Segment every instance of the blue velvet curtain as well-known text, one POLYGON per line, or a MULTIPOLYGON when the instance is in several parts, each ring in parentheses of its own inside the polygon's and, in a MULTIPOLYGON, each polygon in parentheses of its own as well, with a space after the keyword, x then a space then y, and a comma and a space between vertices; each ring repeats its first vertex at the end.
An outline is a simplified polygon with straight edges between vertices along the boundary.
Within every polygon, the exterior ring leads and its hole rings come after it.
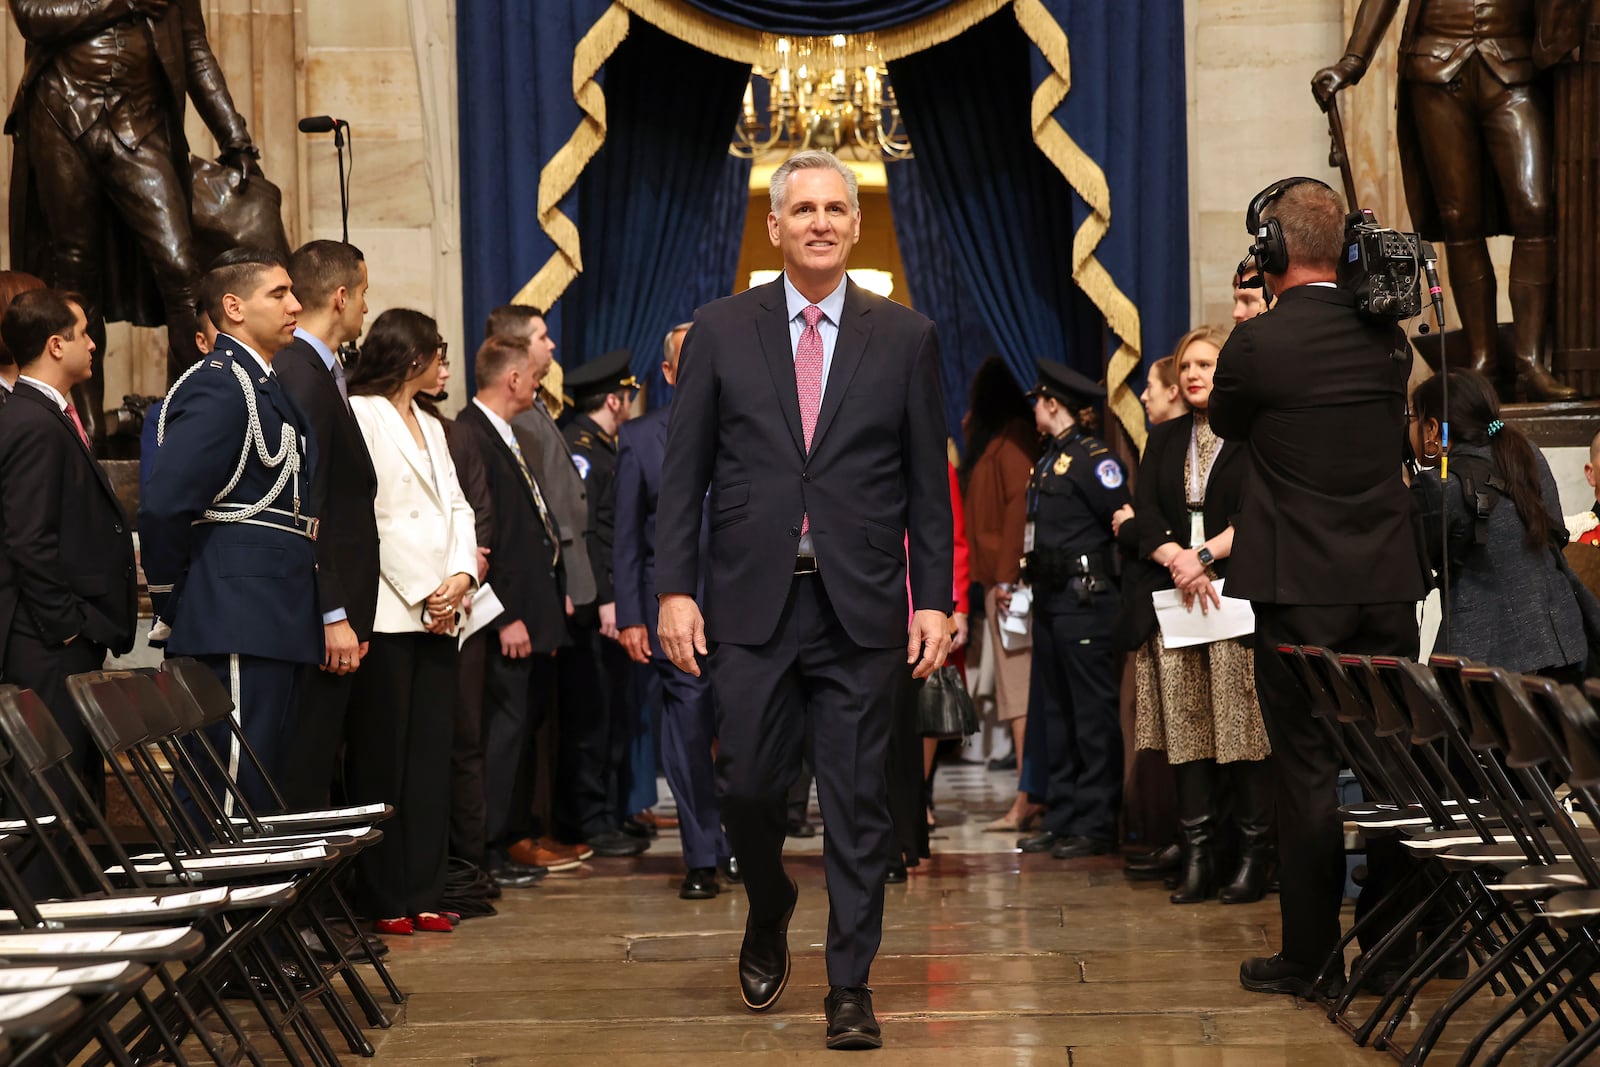
POLYGON ((963 277, 944 219, 926 187, 925 163, 916 158, 887 164, 888 191, 895 232, 907 278, 910 302, 938 326, 942 362, 942 380, 949 433, 959 446, 965 447, 960 423, 967 407, 969 383, 986 356, 998 352, 974 289, 963 277))
MULTIPOLYGON (((507 301, 532 277, 556 249, 539 226, 536 209, 540 170, 577 127, 581 112, 573 98, 571 79, 575 45, 609 6, 609 0, 542 0, 536 5, 523 0, 457 0, 457 34, 464 299, 466 342, 474 347, 489 310, 507 301)), ((561 206, 570 217, 576 212, 576 195, 569 195, 561 206)), ((559 320, 550 321, 553 334, 561 336, 559 320)))
MULTIPOLYGON (((1045 4, 1070 39, 1072 88, 1054 116, 1105 173, 1113 204, 1110 229, 1095 252, 1119 287, 1139 308, 1144 361, 1131 387, 1138 394, 1148 365, 1168 353, 1177 339, 1193 325, 1189 305, 1188 182, 1183 4, 1164 0, 1045 0, 1045 4)), ((1035 48, 1031 60, 1034 84, 1041 82, 1051 68, 1035 48)), ((1074 224, 1081 223, 1090 210, 1074 195, 1074 224)))
POLYGON ((924 17, 951 5, 955 0, 686 0, 690 5, 725 21, 767 32, 815 36, 880 30, 924 17))
POLYGON ((657 385, 649 391, 653 404, 665 393, 658 380, 662 338, 673 324, 689 319, 698 305, 732 292, 748 193, 749 162, 730 158, 727 149, 749 68, 706 54, 635 18, 627 37, 604 67, 608 128, 606 141, 579 179, 577 220, 583 243, 584 270, 559 301, 564 325, 562 362, 568 369, 617 348, 631 349, 635 376, 657 385), (670 92, 663 92, 663 74, 669 72, 670 92))
MULTIPOLYGON (((916 154, 914 162, 891 165, 891 196, 914 184, 926 190, 923 217, 901 220, 895 203, 902 251, 918 302, 917 277, 949 272, 927 258, 946 257, 958 281, 955 304, 976 306, 995 345, 1020 383, 1030 387, 1036 377, 1036 359, 1046 357, 1066 362, 1094 378, 1101 377, 1104 350, 1102 318, 1071 279, 1072 204, 1069 185, 1033 144, 1029 123, 1031 92, 1027 41, 1011 14, 1005 11, 947 43, 890 64, 890 75, 916 154), (915 167, 915 177, 898 173, 902 167, 915 167), (913 228, 928 234, 919 241, 913 228)), ((946 368, 946 390, 965 400, 966 382, 954 391, 947 378, 954 373, 970 374, 970 367, 946 368)), ((941 324, 941 343, 948 344, 952 331, 941 324)))

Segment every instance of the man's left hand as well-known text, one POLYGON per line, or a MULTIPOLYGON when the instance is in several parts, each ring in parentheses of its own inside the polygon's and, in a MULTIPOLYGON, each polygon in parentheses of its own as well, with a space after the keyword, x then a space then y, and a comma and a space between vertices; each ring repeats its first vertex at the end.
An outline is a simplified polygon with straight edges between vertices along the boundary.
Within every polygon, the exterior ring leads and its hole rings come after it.
POLYGON ((935 670, 943 666, 950 650, 949 617, 946 613, 937 610, 925 609, 915 611, 911 622, 907 664, 914 664, 913 679, 925 679, 935 670))

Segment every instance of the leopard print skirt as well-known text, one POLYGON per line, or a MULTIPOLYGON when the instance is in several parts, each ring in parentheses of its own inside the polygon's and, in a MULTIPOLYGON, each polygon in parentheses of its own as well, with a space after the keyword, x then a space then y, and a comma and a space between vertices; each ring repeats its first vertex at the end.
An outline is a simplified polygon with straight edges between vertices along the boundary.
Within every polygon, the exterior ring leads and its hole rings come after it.
POLYGON ((1214 759, 1221 763, 1265 759, 1271 751, 1256 693, 1252 647, 1235 639, 1189 648, 1166 650, 1159 631, 1136 652, 1136 713, 1135 736, 1138 749, 1166 750, 1170 764, 1177 764, 1202 759, 1214 759))

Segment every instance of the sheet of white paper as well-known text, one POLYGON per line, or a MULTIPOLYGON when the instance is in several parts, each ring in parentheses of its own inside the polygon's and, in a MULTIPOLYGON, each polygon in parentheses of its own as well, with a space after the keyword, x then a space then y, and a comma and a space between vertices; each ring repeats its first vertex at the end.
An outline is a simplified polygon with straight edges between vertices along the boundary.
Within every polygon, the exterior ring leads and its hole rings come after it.
POLYGON ((1190 647, 1252 634, 1255 627, 1253 611, 1248 601, 1227 597, 1224 592, 1225 580, 1213 583, 1221 599, 1221 608, 1212 606, 1208 613, 1202 613, 1198 604, 1186 610, 1181 593, 1177 589, 1154 591, 1152 598, 1165 647, 1171 649, 1190 647))
POLYGON ((470 612, 466 613, 458 631, 460 644, 464 645, 466 640, 502 615, 506 610, 490 584, 484 584, 472 595, 470 612))

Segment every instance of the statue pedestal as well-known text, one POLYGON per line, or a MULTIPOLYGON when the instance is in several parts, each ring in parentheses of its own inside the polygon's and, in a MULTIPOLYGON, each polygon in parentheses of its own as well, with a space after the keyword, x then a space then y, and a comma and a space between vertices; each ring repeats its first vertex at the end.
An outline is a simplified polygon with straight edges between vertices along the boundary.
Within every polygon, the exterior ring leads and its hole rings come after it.
POLYGON ((1542 449, 1562 447, 1588 447, 1600 424, 1600 398, 1546 403, 1510 403, 1501 405, 1501 418, 1515 425, 1528 436, 1534 445, 1542 449))

